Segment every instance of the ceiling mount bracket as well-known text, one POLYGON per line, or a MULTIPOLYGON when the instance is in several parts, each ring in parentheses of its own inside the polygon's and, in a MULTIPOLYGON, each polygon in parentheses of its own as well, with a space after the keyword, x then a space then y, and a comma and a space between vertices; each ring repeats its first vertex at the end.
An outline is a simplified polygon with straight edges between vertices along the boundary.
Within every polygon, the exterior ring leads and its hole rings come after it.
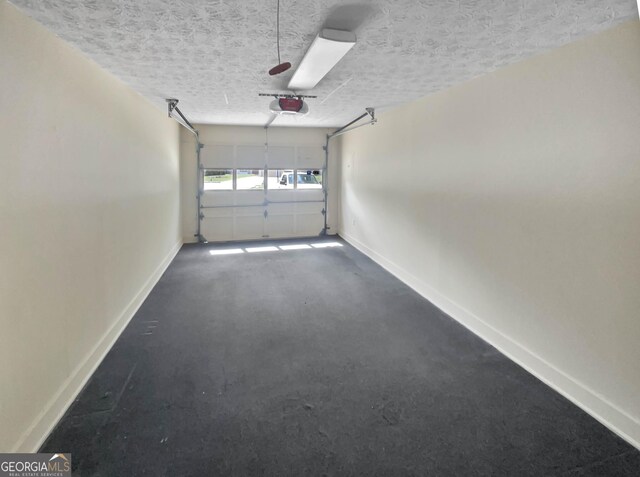
POLYGON ((168 108, 168 117, 171 117, 173 110, 176 108, 179 101, 179 100, 172 98, 167 98, 166 100, 168 108))
POLYGON ((367 107, 366 109, 365 107, 366 112, 368 113, 371 118, 372 121, 376 121, 375 116, 375 109, 371 107, 367 107))
POLYGON ((196 136, 198 145, 196 146, 199 147, 199 136, 198 132, 180 110, 177 106, 179 100, 172 98, 167 98, 166 100, 168 107, 168 116, 173 118, 177 120, 181 124, 189 130, 196 136), (173 115, 174 112, 177 113, 178 117, 173 115))

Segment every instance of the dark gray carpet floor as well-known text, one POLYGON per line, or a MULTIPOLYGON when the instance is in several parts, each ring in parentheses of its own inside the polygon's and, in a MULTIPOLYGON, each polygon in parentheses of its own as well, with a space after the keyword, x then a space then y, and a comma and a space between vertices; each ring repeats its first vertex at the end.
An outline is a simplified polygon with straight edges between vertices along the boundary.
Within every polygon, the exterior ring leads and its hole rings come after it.
POLYGON ((389 476, 399 475, 464 476, 640 475, 640 452, 447 316, 351 246, 336 248, 213 256, 208 251, 230 245, 185 245, 71 408, 42 447, 42 452, 72 452, 74 476, 338 475, 389 476))

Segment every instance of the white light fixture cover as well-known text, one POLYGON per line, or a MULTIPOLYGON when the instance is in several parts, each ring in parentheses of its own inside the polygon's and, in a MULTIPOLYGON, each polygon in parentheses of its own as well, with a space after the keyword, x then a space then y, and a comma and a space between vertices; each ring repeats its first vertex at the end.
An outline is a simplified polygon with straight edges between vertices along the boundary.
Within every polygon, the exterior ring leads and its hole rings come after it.
POLYGON ((315 38, 295 72, 288 85, 288 89, 293 90, 305 90, 314 88, 317 84, 342 58, 356 43, 356 36, 354 32, 330 29, 323 29, 315 38))

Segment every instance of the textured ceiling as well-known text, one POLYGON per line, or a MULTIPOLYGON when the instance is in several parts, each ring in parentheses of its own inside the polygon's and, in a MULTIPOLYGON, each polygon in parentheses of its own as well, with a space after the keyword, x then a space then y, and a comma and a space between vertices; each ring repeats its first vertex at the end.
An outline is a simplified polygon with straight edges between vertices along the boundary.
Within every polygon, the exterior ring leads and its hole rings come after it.
POLYGON ((164 97, 180 98, 180 108, 194 123, 239 124, 263 125, 269 118, 268 105, 271 99, 257 96, 258 92, 284 92, 291 75, 318 31, 323 27, 354 30, 359 42, 311 93, 319 97, 308 101, 311 112, 303 118, 277 118, 273 125, 340 126, 362 113, 365 106, 388 107, 438 91, 530 56, 603 30, 637 16, 636 0, 373 0, 359 3, 331 0, 281 0, 281 58, 294 64, 292 69, 278 77, 269 77, 266 72, 277 63, 275 28, 276 0, 10 0, 20 9, 40 22, 160 107, 165 108, 164 97))

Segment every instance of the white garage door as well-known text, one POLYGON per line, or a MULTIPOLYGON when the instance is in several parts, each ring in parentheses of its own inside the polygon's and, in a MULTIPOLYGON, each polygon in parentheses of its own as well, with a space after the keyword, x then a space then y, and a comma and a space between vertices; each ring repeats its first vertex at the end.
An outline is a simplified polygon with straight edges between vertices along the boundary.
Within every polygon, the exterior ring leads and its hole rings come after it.
POLYGON ((249 145, 205 145, 201 151, 201 173, 200 177, 202 194, 201 234, 209 241, 217 241, 313 236, 321 234, 324 224, 324 170, 325 156, 322 146, 279 146, 249 145))

